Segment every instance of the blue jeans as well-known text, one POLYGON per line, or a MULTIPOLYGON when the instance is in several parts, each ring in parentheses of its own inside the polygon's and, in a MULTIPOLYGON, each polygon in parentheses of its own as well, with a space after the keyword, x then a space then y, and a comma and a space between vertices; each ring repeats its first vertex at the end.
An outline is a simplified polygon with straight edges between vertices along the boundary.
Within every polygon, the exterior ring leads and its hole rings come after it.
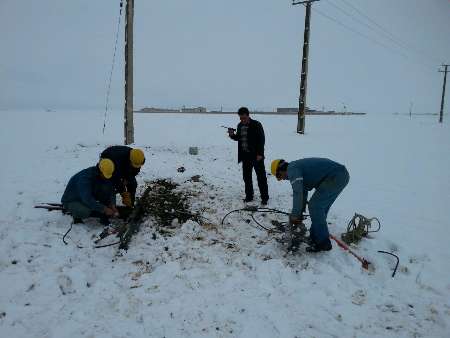
POLYGON ((349 174, 345 167, 343 167, 329 174, 327 178, 318 186, 308 203, 308 206, 312 224, 311 226, 310 233, 311 238, 315 243, 320 244, 329 241, 329 232, 326 219, 331 206, 339 195, 349 182, 349 174))

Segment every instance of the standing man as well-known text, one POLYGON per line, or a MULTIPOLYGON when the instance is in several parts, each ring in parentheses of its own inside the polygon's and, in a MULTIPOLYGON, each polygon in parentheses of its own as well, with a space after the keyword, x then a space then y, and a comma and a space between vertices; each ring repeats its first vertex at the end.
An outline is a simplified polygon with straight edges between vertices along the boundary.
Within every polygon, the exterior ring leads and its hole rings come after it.
POLYGON ((114 186, 115 192, 121 194, 123 204, 128 207, 134 207, 135 197, 137 186, 136 177, 140 171, 140 169, 145 162, 145 158, 144 153, 141 149, 133 148, 126 146, 118 145, 109 147, 102 152, 100 156, 101 158, 110 159, 114 164, 116 169, 115 170, 112 177, 112 182, 114 186))
POLYGON ((309 191, 316 189, 308 203, 309 213, 311 218, 310 239, 310 245, 306 250, 310 252, 328 251, 332 249, 327 222, 327 215, 331 206, 341 192, 349 182, 349 174, 345 166, 326 158, 306 158, 288 163, 280 158, 271 162, 271 173, 279 180, 289 180, 292 186, 293 192, 293 205, 290 217, 288 230, 286 234, 292 250, 298 249, 298 244, 292 236, 292 231, 293 225, 301 223, 302 215, 305 210, 309 191))
POLYGON ((257 121, 250 118, 248 108, 242 106, 238 111, 240 122, 237 127, 237 130, 230 128, 228 130, 229 137, 233 140, 238 142, 238 163, 242 162, 243 178, 245 185, 245 197, 244 202, 248 202, 253 201, 254 194, 252 176, 253 168, 257 176, 258 185, 261 197, 261 204, 266 206, 269 198, 266 173, 264 163, 264 153, 265 137, 263 128, 260 122, 257 121))
POLYGON ((102 224, 109 225, 109 217, 113 217, 118 216, 118 212, 115 206, 114 199, 114 188, 111 180, 114 170, 114 163, 108 159, 101 159, 97 165, 83 170, 74 175, 69 181, 67 185, 61 200, 64 209, 68 211, 73 217, 74 223, 82 223, 84 218, 93 217, 99 217, 102 224))

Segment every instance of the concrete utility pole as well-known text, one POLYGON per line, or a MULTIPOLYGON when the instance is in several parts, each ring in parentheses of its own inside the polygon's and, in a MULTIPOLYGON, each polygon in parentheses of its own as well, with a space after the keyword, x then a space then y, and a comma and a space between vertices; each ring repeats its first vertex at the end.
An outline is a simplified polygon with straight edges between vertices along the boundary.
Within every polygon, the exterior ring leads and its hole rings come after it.
POLYGON ((446 82, 448 70, 448 66, 450 66, 450 65, 446 64, 444 65, 443 63, 442 67, 444 67, 444 71, 440 70, 438 71, 444 73, 444 78, 442 95, 440 112, 439 123, 442 123, 443 121, 443 112, 444 108, 445 94, 446 82))
POLYGON ((126 11, 125 40, 125 97, 124 120, 124 139, 125 145, 134 143, 134 135, 133 112, 133 27, 134 5, 134 0, 127 0, 126 11))
POLYGON ((306 6, 305 24, 304 33, 303 53, 302 58, 301 79, 300 84, 299 107, 298 116, 297 133, 304 134, 305 124, 306 95, 307 91, 307 79, 308 65, 309 45, 310 25, 311 7, 311 3, 320 0, 297 1, 293 0, 292 5, 297 5, 302 4, 306 6))

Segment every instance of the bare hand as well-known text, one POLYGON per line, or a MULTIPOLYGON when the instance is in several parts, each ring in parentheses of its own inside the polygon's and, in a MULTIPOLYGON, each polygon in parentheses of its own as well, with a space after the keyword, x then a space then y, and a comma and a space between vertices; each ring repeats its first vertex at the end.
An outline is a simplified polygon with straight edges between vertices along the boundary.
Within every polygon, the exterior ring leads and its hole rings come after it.
POLYGON ((104 214, 109 217, 114 216, 115 212, 112 208, 106 207, 104 209, 104 214))
POLYGON ((230 137, 235 136, 235 130, 231 128, 228 128, 228 134, 230 137))
POLYGON ((114 215, 112 216, 117 217, 119 216, 118 208, 117 210, 116 206, 112 205, 111 204, 110 209, 112 209, 114 213, 114 215))
POLYGON ((257 155, 256 158, 257 161, 261 161, 263 158, 263 156, 261 155, 257 155))

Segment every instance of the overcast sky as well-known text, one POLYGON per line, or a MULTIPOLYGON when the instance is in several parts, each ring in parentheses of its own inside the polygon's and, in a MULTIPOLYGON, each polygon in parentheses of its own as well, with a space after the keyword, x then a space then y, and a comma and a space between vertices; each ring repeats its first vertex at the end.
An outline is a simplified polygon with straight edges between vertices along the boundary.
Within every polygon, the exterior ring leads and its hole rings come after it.
MULTIPOLYGON (((243 104, 255 109, 271 109, 281 106, 298 106, 300 62, 305 10, 304 6, 291 6, 290 0, 135 0, 135 109, 145 106, 174 107, 200 105, 213 109, 235 109, 243 104)), ((348 110, 376 113, 407 113, 412 101, 416 113, 435 113, 439 112, 443 75, 437 71, 441 62, 450 63, 450 0, 324 0, 313 3, 307 106, 341 111, 345 103, 348 110)), ((104 109, 108 76, 111 67, 120 0, 0 0, 0 28, 2 32, 0 62, 0 109, 104 109)), ((123 20, 111 89, 111 104, 116 108, 123 106, 123 20)), ((450 111, 449 87, 446 112, 450 111)))

